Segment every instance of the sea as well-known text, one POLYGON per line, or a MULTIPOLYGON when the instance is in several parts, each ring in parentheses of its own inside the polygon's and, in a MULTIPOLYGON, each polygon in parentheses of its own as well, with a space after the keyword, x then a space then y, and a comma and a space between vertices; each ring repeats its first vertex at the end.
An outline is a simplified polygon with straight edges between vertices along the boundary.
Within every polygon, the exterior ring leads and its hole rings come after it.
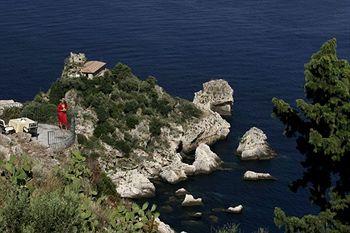
POLYGON ((303 175, 303 169, 300 163, 303 159, 296 147, 295 138, 286 138, 283 134, 283 124, 271 116, 272 108, 271 99, 276 96, 294 104, 296 99, 304 97, 304 65, 323 43, 335 36, 338 43, 338 57, 350 59, 350 0, 214 0, 124 0, 0 0, 0 99, 13 99, 24 102, 30 100, 40 91, 46 91, 61 74, 64 59, 72 52, 84 52, 89 59, 105 61, 110 68, 119 62, 127 64, 140 79, 155 76, 162 87, 172 95, 192 100, 195 92, 202 88, 202 83, 212 79, 222 78, 228 81, 234 90, 233 115, 227 119, 231 125, 231 131, 227 139, 219 142, 210 148, 224 160, 224 168, 209 175, 194 176, 176 185, 158 184, 156 197, 147 201, 158 204, 162 220, 179 232, 198 233, 212 232, 228 223, 239 224, 242 232, 255 232, 261 226, 272 232, 282 232, 274 224, 274 207, 281 207, 289 215, 300 216, 311 213, 317 213, 318 208, 309 201, 307 189, 293 193, 287 185, 303 175), (267 134, 269 143, 279 153, 275 159, 267 161, 240 161, 235 153, 240 137, 253 126, 259 127, 267 134), (203 198, 204 206, 195 208, 182 208, 180 200, 173 197, 176 190, 183 187, 195 196, 203 198), (241 179, 246 170, 270 173, 278 179, 274 181, 246 182, 241 179), (241 214, 216 213, 215 208, 225 208, 241 204, 244 208, 241 214), (202 212, 202 217, 198 219, 191 215, 196 212, 202 212))

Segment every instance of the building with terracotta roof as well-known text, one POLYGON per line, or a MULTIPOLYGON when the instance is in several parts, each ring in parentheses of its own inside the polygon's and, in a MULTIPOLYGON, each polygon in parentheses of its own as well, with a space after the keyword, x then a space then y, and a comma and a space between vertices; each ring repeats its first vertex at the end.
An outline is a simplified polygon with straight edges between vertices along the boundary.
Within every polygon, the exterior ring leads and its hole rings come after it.
POLYGON ((83 74, 90 79, 91 79, 96 76, 100 76, 103 75, 103 74, 106 69, 106 63, 99 61, 87 61, 81 69, 81 73, 83 74))

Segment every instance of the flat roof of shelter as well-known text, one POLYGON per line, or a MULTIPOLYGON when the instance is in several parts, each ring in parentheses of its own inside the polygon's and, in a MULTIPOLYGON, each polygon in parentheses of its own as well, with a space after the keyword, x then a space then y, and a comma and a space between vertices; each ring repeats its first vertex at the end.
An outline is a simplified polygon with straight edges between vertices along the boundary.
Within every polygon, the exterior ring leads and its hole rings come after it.
POLYGON ((96 72, 102 68, 106 65, 106 63, 99 61, 89 61, 85 63, 81 70, 82 73, 92 74, 96 72))

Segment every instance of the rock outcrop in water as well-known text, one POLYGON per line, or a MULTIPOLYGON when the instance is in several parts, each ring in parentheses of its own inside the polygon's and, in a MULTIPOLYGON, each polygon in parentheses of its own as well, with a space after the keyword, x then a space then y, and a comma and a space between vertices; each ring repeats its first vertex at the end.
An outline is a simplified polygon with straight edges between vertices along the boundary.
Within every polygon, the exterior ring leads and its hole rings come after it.
POLYGON ((203 90, 196 92, 193 102, 198 106, 204 109, 211 110, 217 112, 221 115, 231 115, 232 110, 233 98, 233 90, 230 86, 227 81, 220 79, 216 80, 212 80, 203 84, 203 90))
POLYGON ((243 177, 244 180, 275 180, 275 178, 271 175, 268 173, 259 173, 251 171, 246 171, 243 177))
POLYGON ((182 206, 199 206, 203 204, 202 202, 202 198, 195 198, 191 195, 190 194, 186 194, 185 198, 182 203, 182 206))
POLYGON ((218 168, 222 162, 220 158, 213 152, 211 151, 209 146, 205 144, 200 144, 197 148, 195 152, 195 160, 193 164, 195 168, 195 172, 196 174, 200 174, 202 173, 206 174, 210 173, 218 168))
POLYGON ((158 225, 158 233, 175 233, 175 231, 167 224, 166 224, 163 222, 158 218, 157 217, 155 221, 158 225))
POLYGON ((226 211, 226 212, 231 213, 237 214, 242 212, 243 208, 243 206, 241 205, 240 205, 233 207, 229 207, 226 211))
POLYGON ((250 130, 245 133, 240 141, 239 145, 237 149, 237 152, 239 156, 242 160, 265 160, 270 159, 275 157, 276 155, 275 151, 271 149, 271 148, 267 142, 267 137, 265 134, 262 130, 255 127, 252 127, 250 130))
POLYGON ((160 177, 166 181, 173 184, 181 181, 187 179, 187 176, 192 175, 195 173, 195 166, 187 164, 182 162, 182 158, 180 154, 175 154, 173 161, 168 165, 162 168, 162 170, 160 174, 160 177))

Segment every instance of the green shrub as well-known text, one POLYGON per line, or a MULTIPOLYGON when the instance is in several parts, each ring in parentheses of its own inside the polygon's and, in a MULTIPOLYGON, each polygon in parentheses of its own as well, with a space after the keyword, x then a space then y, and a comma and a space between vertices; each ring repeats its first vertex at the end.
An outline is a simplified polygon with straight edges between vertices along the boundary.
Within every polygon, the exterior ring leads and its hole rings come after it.
POLYGON ((102 135, 107 135, 111 133, 113 133, 114 129, 112 125, 107 121, 103 122, 99 122, 96 127, 94 131, 94 136, 99 137, 104 136, 102 135))
POLYGON ((40 92, 34 97, 33 101, 35 102, 42 103, 47 102, 44 97, 45 93, 41 92, 40 92))
POLYGON ((86 136, 82 134, 77 134, 77 139, 78 143, 82 145, 86 145, 88 142, 88 140, 86 136))
POLYGON ((13 107, 11 108, 6 108, 3 110, 3 114, 0 117, 2 119, 6 121, 4 122, 8 122, 11 118, 12 119, 18 118, 22 116, 22 109, 17 107, 13 107))
POLYGON ((64 84, 60 81, 56 81, 51 87, 49 91, 49 97, 50 103, 57 105, 60 101, 65 95, 65 94, 69 89, 63 85, 64 84))
POLYGON ((26 190, 18 190, 12 186, 7 185, 0 180, 0 190, 6 190, 6 192, 2 192, 0 200, 0 232, 9 233, 17 232, 21 232, 22 225, 26 220, 26 216, 29 206, 29 198, 30 193, 26 190))
POLYGON ((131 68, 124 64, 120 63, 118 63, 111 71, 112 76, 116 78, 117 79, 122 79, 127 78, 131 76, 132 76, 132 72, 131 68))
POLYGON ((133 145, 133 143, 127 139, 121 140, 117 140, 108 135, 102 135, 101 138, 101 140, 114 148, 119 150, 127 155, 131 152, 133 145))
POLYGON ((56 192, 46 193, 38 196, 34 196, 31 201, 27 218, 27 222, 24 228, 26 231, 33 232, 40 232, 44 233, 59 232, 63 233, 68 232, 78 232, 82 231, 84 225, 83 220, 80 216, 79 205, 80 207, 80 201, 78 195, 71 192, 61 193, 57 191, 56 192))
POLYGON ((154 88, 155 87, 157 83, 157 79, 155 77, 151 76, 149 76, 145 81, 146 83, 150 85, 151 88, 154 88))
POLYGON ((132 98, 134 98, 139 104, 141 106, 143 105, 144 107, 149 106, 150 106, 151 102, 147 94, 145 93, 134 93, 132 98))
POLYGON ((132 147, 127 141, 123 140, 116 140, 114 144, 113 142, 115 148, 121 151, 127 155, 131 152, 132 148, 132 147))
MULTIPOLYGON (((0 190, 6 190, 6 192, 0 192, 0 232, 9 233, 31 233, 42 232, 44 233, 55 232, 63 233, 68 232, 125 232, 156 233, 157 225, 154 220, 160 215, 156 211, 156 206, 149 207, 147 202, 141 207, 135 204, 126 207, 123 203, 115 203, 119 201, 110 197, 107 200, 105 195, 110 195, 115 196, 115 186, 105 173, 101 173, 97 183, 93 182, 93 174, 87 166, 87 160, 80 152, 75 151, 66 163, 60 165, 49 174, 43 177, 40 182, 36 181, 29 183, 25 186, 21 186, 16 182, 11 182, 10 176, 6 175, 0 177, 0 190), (117 204, 118 208, 114 207, 117 204)), ((19 163, 14 163, 12 170, 19 171, 21 168, 19 163)), ((5 168, 8 165, 2 164, 5 168)))
POLYGON ((140 123, 140 117, 139 117, 136 115, 130 115, 126 117, 126 124, 129 129, 131 129, 136 128, 134 127, 140 123))
MULTIPOLYGON (((11 185, 13 186, 6 186, 6 191, 5 196, 0 196, 0 201, 1 205, 0 212, 0 232, 8 233, 41 232, 45 233, 54 232, 78 232, 82 230, 83 223, 79 213, 79 202, 78 195, 73 193, 64 194, 56 192, 42 194, 33 196, 27 188, 21 188, 11 185)), ((4 184, 1 184, 1 190, 5 190, 4 184)))
POLYGON ((154 109, 152 108, 150 108, 146 107, 143 111, 144 115, 152 116, 156 114, 154 109))
POLYGON ((165 125, 161 120, 157 118, 153 118, 150 122, 149 126, 150 132, 153 136, 159 136, 161 133, 161 128, 165 125))
POLYGON ((102 93, 106 94, 110 94, 113 90, 113 83, 112 79, 108 76, 101 76, 99 77, 95 77, 96 80, 98 84, 98 88, 102 93))
POLYGON ((120 89, 126 92, 140 92, 141 82, 137 77, 131 77, 130 75, 130 77, 122 79, 119 81, 118 85, 120 89))
POLYGON ((136 113, 137 110, 139 106, 139 104, 136 100, 132 99, 132 100, 126 102, 125 104, 124 111, 126 114, 131 113, 136 113))
POLYGON ((116 232, 127 232, 140 233, 145 232, 150 233, 154 233, 158 232, 157 225, 154 220, 159 217, 159 213, 155 212, 157 206, 153 205, 150 209, 148 209, 149 205, 147 202, 141 207, 134 203, 131 208, 126 208, 125 206, 121 205, 117 207, 112 216, 112 220, 111 222, 112 226, 112 230, 116 232))
POLYGON ((3 170, 2 175, 6 177, 13 184, 19 186, 24 186, 32 177, 31 166, 32 166, 31 162, 27 156, 23 156, 20 158, 15 157, 17 156, 11 155, 9 161, 4 162, 0 160, 0 169, 3 170))
POLYGON ((124 110, 124 104, 119 102, 118 103, 114 102, 112 102, 110 108, 110 116, 115 119, 116 119, 120 118, 123 114, 124 110))
POLYGON ((29 103, 24 105, 21 115, 32 119, 41 123, 55 123, 57 120, 57 112, 56 105, 55 105, 48 103, 43 103, 31 102, 29 103))
POLYGON ((96 185, 98 194, 98 197, 105 196, 110 196, 108 195, 115 196, 116 194, 116 187, 115 185, 107 175, 103 172, 100 175, 100 176, 96 185))
POLYGON ((87 167, 86 162, 86 156, 82 155, 80 151, 73 151, 70 158, 63 168, 58 172, 60 176, 67 185, 74 183, 75 183, 75 186, 79 183, 83 182, 83 179, 90 179, 91 177, 91 172, 89 168, 87 167))
POLYGON ((185 119, 189 119, 193 117, 198 118, 202 115, 202 111, 199 109, 192 103, 188 101, 181 101, 178 107, 179 111, 183 114, 182 115, 185 119))
POLYGON ((96 108, 95 109, 97 116, 99 120, 99 121, 104 122, 110 117, 108 106, 107 108, 105 104, 102 104, 96 108))
POLYGON ((166 116, 172 111, 173 107, 171 106, 169 101, 165 99, 159 99, 161 100, 154 101, 152 105, 154 109, 156 109, 161 115, 166 116))
POLYGON ((78 143, 82 145, 84 149, 88 150, 95 149, 99 148, 101 146, 98 139, 94 136, 93 136, 88 139, 83 135, 79 134, 77 135, 78 143))

